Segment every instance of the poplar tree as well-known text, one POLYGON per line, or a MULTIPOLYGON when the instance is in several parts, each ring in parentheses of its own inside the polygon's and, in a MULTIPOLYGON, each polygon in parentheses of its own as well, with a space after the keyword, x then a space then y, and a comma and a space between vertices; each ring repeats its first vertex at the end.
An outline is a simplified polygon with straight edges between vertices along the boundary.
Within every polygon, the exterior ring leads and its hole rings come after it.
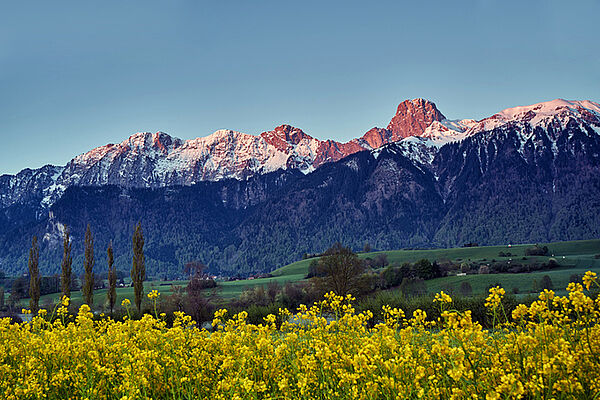
POLYGON ((132 240, 133 252, 133 257, 131 273, 131 277, 134 287, 135 303, 139 313, 141 310, 141 304, 143 292, 143 282, 145 279, 145 262, 143 250, 144 243, 144 239, 141 224, 139 221, 134 232, 132 240))
POLYGON ((66 226, 63 236, 63 254, 62 265, 61 284, 62 296, 70 297, 72 273, 72 262, 71 249, 70 234, 66 226))
POLYGON ((35 314, 39 310, 40 287, 39 262, 39 250, 37 242, 37 236, 33 236, 32 243, 29 253, 29 259, 28 263, 30 280, 30 286, 29 290, 30 300, 30 308, 31 312, 35 314))
POLYGON ((112 242, 111 240, 107 249, 108 269, 108 279, 109 287, 107 293, 107 299, 109 303, 111 314, 113 313, 114 306, 116 302, 116 284, 117 280, 116 271, 114 265, 114 258, 112 242))
POLYGON ((93 237, 91 231, 89 223, 85 235, 84 269, 85 273, 84 278, 84 283, 82 289, 85 303, 91 307, 93 304, 93 294, 94 278, 93 269, 95 261, 94 258, 94 250, 93 237))

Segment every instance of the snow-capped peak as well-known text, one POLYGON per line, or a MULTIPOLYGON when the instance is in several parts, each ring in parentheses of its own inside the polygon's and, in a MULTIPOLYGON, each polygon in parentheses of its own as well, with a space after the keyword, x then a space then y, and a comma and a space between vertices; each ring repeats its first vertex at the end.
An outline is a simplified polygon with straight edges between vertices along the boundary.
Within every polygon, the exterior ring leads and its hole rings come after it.
MULTIPOLYGON (((431 101, 416 99, 401 102, 387 128, 373 128, 357 139, 344 143, 313 138, 298 128, 288 125, 282 125, 258 135, 254 135, 223 129, 206 136, 188 140, 183 140, 161 132, 138 132, 121 142, 97 147, 72 159, 66 166, 49 169, 25 170, 14 176, 2 176, 0 180, 0 204, 9 205, 32 196, 40 198, 42 207, 50 207, 69 186, 112 184, 127 187, 160 187, 174 185, 190 185, 200 181, 231 178, 242 179, 280 169, 294 169, 308 173, 323 164, 339 160, 351 154, 365 150, 374 150, 373 154, 376 158, 381 152, 376 150, 386 146, 395 151, 400 151, 418 165, 426 166, 430 164, 441 147, 448 143, 459 141, 487 130, 493 136, 492 130, 506 125, 516 129, 520 143, 519 152, 523 151, 540 131, 532 127, 541 127, 547 131, 559 132, 573 119, 589 133, 600 133, 600 104, 590 101, 571 101, 560 99, 525 106, 509 108, 480 121, 446 119, 431 101)), ((547 136, 553 152, 558 152, 555 133, 547 136)))
POLYGON ((546 127, 554 121, 560 123, 562 127, 570 118, 582 119, 596 126, 600 126, 600 104, 588 100, 580 101, 572 101, 561 99, 554 100, 531 105, 508 108, 490 117, 480 121, 469 130, 474 132, 479 131, 489 131, 506 124, 513 123, 527 124, 533 127, 538 126, 546 127))

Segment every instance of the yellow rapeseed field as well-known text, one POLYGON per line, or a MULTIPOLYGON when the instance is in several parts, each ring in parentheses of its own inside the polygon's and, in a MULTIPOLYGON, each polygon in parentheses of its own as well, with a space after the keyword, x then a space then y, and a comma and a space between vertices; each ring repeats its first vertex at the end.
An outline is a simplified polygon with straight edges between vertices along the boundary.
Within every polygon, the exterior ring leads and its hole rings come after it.
MULTIPOLYGON (((146 315, 140 320, 93 320, 89 307, 83 305, 73 321, 66 314, 67 298, 56 311, 58 319, 43 311, 30 322, 12 325, 8 319, 0 320, 0 395, 2 399, 308 399, 499 399, 512 398, 535 399, 598 398, 600 391, 600 301, 585 295, 592 285, 598 285, 595 273, 587 272, 582 283, 570 283, 567 296, 561 297, 546 289, 531 306, 519 305, 511 315, 505 315, 501 301, 504 289, 492 288, 485 304, 494 320, 494 328, 487 330, 472 320, 470 311, 460 312, 453 310, 451 297, 441 292, 434 298, 443 313, 441 319, 432 322, 421 309, 406 317, 402 310, 384 307, 385 320, 370 328, 371 313, 355 313, 350 296, 342 297, 331 294, 310 308, 302 306, 293 314, 286 310, 266 318, 262 325, 247 324, 245 311, 226 320, 226 310, 216 312, 211 333, 197 328, 189 316, 179 313, 172 327, 167 327, 163 315, 146 315)), ((154 291, 148 295, 155 303, 160 295, 154 291)))

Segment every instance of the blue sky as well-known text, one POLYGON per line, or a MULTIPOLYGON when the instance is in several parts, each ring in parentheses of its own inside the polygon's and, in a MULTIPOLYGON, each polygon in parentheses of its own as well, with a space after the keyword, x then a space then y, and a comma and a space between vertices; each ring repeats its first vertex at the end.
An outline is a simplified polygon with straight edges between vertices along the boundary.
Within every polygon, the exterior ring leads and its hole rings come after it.
POLYGON ((600 1, 469 1, 391 2, 174 1, 50 1, 4 2, 0 19, 0 173, 14 173, 26 167, 36 168, 48 163, 60 165, 95 146, 122 141, 135 132, 160 130, 183 139, 205 136, 223 127, 257 135, 284 122, 297 126, 316 138, 345 141, 357 137, 373 126, 386 126, 400 101, 418 96, 432 100, 448 118, 484 118, 504 108, 558 98, 600 100, 600 48, 597 31, 600 1))

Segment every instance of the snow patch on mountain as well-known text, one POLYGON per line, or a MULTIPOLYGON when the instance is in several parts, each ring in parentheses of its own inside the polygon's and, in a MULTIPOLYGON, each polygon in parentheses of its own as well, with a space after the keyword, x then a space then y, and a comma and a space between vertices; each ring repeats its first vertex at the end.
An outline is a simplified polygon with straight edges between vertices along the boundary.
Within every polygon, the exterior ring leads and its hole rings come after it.
POLYGON ((344 163, 345 166, 352 170, 356 172, 360 169, 359 168, 357 161, 354 159, 352 159, 344 163))
POLYGON ((427 127, 421 136, 422 137, 430 139, 435 146, 440 147, 448 143, 462 140, 473 133, 468 133, 468 129, 475 125, 477 122, 471 119, 459 120, 448 120, 447 119, 440 121, 435 121, 427 127))

